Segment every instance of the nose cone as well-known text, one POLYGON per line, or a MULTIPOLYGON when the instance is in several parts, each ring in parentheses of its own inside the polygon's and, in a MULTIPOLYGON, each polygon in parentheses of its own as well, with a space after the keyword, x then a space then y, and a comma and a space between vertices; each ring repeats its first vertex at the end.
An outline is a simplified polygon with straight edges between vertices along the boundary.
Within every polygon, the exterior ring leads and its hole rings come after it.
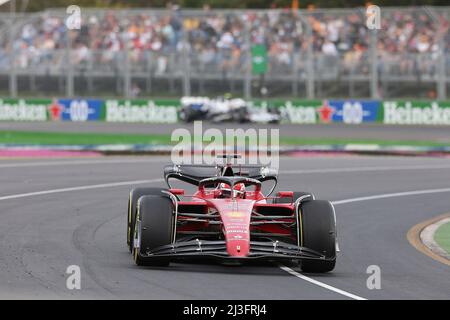
POLYGON ((239 240, 237 239, 231 239, 233 240, 228 240, 227 245, 227 251, 230 256, 235 257, 246 257, 249 253, 249 241, 246 239, 239 240))
POLYGON ((253 200, 242 199, 238 201, 234 200, 223 200, 215 199, 211 201, 220 213, 223 224, 223 232, 226 240, 227 252, 231 257, 244 257, 248 256, 250 249, 250 219, 254 202, 253 200))

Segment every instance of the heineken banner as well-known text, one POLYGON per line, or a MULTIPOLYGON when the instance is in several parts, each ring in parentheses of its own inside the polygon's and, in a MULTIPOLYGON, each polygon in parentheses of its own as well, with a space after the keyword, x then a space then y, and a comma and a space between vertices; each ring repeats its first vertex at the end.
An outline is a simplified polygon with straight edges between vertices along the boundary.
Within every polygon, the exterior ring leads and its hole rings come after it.
POLYGON ((383 101, 383 108, 379 111, 383 112, 383 119, 385 124, 394 124, 423 125, 450 125, 450 102, 424 102, 402 101, 383 101))
POLYGON ((54 101, 51 107, 56 112, 49 112, 53 120, 72 121, 77 122, 94 121, 98 121, 104 118, 103 104, 103 100, 86 99, 88 100, 78 99, 62 99, 54 101))
POLYGON ((285 101, 278 100, 269 102, 265 101, 255 101, 251 103, 251 106, 263 108, 276 108, 283 114, 287 121, 291 123, 302 124, 314 124, 320 122, 320 113, 317 112, 323 104, 323 101, 319 100, 293 100, 285 101))
POLYGON ((379 116, 380 102, 376 101, 366 101, 344 100, 337 101, 329 101, 328 104, 333 113, 332 118, 332 122, 342 122, 348 124, 357 124, 371 122, 376 122, 379 116))
POLYGON ((52 100, 34 99, 27 100, 19 99, 0 99, 0 121, 46 121, 48 118, 47 111, 50 104, 52 100))
POLYGON ((263 107, 273 107, 278 108, 285 117, 287 122, 301 124, 330 123, 336 123, 357 124, 368 122, 377 122, 380 118, 380 102, 376 101, 337 100, 294 100, 290 101, 255 102, 253 105, 263 107))
POLYGON ((148 123, 176 123, 178 120, 178 108, 180 105, 180 101, 162 100, 158 101, 146 100, 125 101, 113 100, 107 100, 105 102, 106 122, 130 122, 135 123, 139 122, 148 123))
MULTIPOLYGON (((363 123, 381 123, 393 125, 450 125, 450 101, 441 102, 437 101, 404 101, 352 100, 290 100, 250 101, 244 102, 248 108, 276 108, 282 116, 282 122, 298 124, 318 124, 340 123, 357 125, 363 123)), ((178 123, 179 119, 179 112, 181 105, 181 99, 134 100, 100 99, 57 99, 15 99, 5 98, 0 100, 0 121, 70 121, 74 122, 97 121, 133 123, 178 123)))
POLYGON ((181 103, 177 100, 111 100, 89 99, 0 99, 0 121, 66 121, 79 122, 92 121, 125 122, 160 123, 176 123, 178 120, 178 109, 181 103))
POLYGON ((285 114, 288 122, 302 124, 327 123, 341 123, 350 124, 373 123, 380 123, 396 125, 450 125, 450 101, 441 102, 437 101, 388 101, 366 100, 290 100, 286 101, 254 102, 253 106, 267 107, 272 106, 280 109, 281 112, 285 114))

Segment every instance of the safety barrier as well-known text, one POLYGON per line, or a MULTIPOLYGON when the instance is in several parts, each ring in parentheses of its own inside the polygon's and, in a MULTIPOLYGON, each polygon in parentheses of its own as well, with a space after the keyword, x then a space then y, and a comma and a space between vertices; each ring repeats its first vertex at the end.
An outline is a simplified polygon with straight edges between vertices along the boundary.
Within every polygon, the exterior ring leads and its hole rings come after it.
MULTIPOLYGON (((341 123, 357 125, 363 123, 374 123, 398 125, 450 125, 450 101, 380 100, 350 100, 272 100, 268 101, 256 100, 248 101, 247 105, 252 108, 276 108, 282 116, 282 122, 297 124, 336 123, 341 123)), ((57 99, 19 99, 5 98, 0 100, 0 121, 66 121, 79 122, 94 121, 132 123, 175 123, 180 122, 179 113, 181 106, 181 99, 129 100, 105 99, 57 99)))

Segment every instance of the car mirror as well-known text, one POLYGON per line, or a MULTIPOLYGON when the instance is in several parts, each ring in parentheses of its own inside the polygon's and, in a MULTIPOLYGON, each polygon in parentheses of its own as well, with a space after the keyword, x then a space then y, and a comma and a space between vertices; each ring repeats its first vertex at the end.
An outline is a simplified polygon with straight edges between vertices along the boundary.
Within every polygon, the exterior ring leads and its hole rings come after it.
POLYGON ((175 195, 184 195, 185 193, 184 189, 169 189, 169 192, 175 195))
POLYGON ((279 197, 282 198, 293 198, 294 194, 292 191, 280 191, 278 194, 279 197))

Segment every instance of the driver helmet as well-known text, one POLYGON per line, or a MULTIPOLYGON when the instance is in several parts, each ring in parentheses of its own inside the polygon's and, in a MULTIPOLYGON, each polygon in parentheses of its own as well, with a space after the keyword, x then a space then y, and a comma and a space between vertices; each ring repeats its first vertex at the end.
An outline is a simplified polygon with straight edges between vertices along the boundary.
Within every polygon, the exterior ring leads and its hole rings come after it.
MULTIPOLYGON (((235 185, 233 189, 233 197, 236 198, 244 198, 245 192, 246 191, 245 184, 243 183, 239 183, 235 185)), ((220 183, 219 188, 222 192, 222 195, 226 195, 231 196, 232 193, 230 192, 232 191, 229 184, 224 183, 220 183)))

